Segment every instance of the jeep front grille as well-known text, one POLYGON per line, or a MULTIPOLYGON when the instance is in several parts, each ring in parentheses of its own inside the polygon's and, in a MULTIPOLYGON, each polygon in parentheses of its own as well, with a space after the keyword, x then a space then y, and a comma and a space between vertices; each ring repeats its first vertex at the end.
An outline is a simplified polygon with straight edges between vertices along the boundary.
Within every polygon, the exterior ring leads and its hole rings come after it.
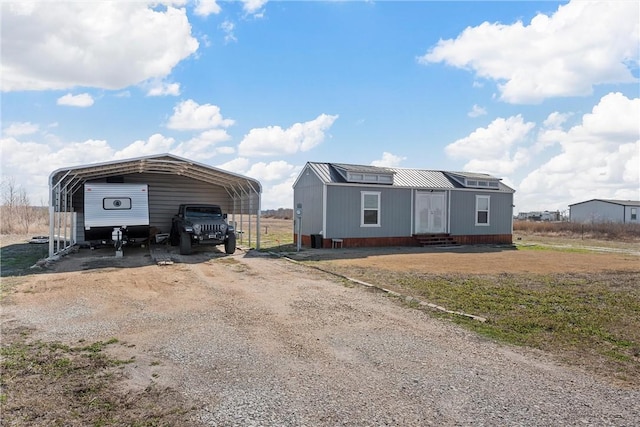
POLYGON ((203 224, 202 227, 202 232, 206 233, 221 232, 225 231, 225 226, 221 224, 203 224))

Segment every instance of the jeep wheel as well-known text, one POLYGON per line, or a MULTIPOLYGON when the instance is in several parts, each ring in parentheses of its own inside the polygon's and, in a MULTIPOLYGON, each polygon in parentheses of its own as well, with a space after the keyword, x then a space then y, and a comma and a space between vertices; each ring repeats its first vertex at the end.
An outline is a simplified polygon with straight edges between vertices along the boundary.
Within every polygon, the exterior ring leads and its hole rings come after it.
POLYGON ((172 227, 171 230, 169 239, 171 247, 172 246, 178 246, 180 241, 180 238, 178 232, 175 228, 176 227, 172 227))
POLYGON ((180 233, 180 254, 183 255, 190 255, 191 253, 191 235, 185 232, 180 233))
POLYGON ((236 238, 235 234, 230 234, 225 242, 225 253, 228 254, 232 254, 235 252, 236 248, 236 238))

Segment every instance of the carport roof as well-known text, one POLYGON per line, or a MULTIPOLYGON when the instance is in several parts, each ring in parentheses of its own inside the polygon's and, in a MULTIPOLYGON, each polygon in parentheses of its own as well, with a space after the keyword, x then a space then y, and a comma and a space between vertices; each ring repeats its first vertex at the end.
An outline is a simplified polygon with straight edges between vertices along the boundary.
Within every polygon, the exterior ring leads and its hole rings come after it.
POLYGON ((141 173, 169 174, 183 176, 208 183, 221 186, 232 196, 247 194, 261 194, 261 185, 257 180, 196 162, 170 154, 161 154, 101 163, 82 165, 59 169, 50 174, 50 189, 74 193, 86 181, 106 178, 108 177, 141 173))

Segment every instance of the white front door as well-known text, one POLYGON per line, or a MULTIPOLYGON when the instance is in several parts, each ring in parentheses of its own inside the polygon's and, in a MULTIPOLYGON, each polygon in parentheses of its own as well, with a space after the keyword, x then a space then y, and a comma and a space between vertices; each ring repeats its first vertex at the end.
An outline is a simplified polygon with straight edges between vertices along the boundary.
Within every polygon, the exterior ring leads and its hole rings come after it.
POLYGON ((415 203, 415 234, 445 233, 446 229, 445 200, 445 193, 439 192, 417 192, 415 203))

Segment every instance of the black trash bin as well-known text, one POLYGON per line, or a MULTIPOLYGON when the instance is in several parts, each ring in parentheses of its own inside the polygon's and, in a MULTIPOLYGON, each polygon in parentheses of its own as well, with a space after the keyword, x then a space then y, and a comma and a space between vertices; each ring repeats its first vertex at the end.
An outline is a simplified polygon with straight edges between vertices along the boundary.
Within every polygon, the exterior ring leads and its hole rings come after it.
POLYGON ((322 235, 320 234, 312 234, 311 237, 311 247, 314 248, 322 248, 323 244, 322 240, 322 235))

